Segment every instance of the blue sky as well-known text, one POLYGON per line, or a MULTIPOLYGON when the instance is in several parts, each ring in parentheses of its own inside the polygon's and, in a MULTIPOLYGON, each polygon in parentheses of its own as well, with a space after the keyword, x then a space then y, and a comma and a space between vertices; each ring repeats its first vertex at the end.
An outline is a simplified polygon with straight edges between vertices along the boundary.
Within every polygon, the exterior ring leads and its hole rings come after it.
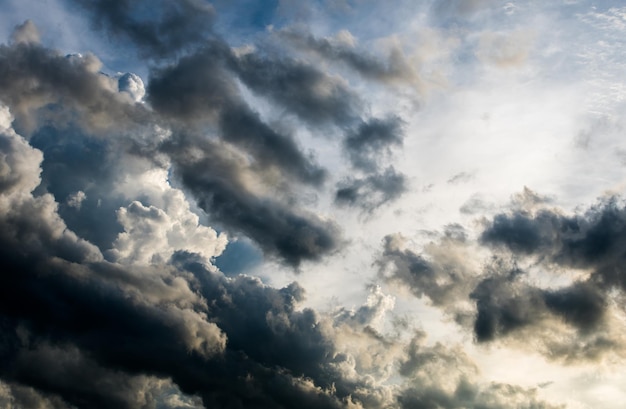
POLYGON ((624 48, 626 9, 619 2, 574 0, 556 2, 472 0, 374 2, 369 0, 249 1, 5 0, 0 18, 0 255, 0 406, 15 408, 301 408, 618 408, 625 399, 626 379, 620 370, 626 353, 624 244, 626 239, 624 111, 626 98, 624 48))

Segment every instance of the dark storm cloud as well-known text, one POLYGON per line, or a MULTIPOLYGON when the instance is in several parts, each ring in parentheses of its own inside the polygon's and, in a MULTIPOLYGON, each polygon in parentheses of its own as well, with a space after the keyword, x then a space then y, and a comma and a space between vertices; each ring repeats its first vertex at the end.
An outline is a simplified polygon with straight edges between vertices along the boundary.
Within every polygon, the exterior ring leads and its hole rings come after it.
MULTIPOLYGON (((536 349, 551 359, 573 362, 584 360, 594 360, 611 353, 621 354, 625 344, 619 335, 613 332, 611 290, 621 286, 608 285, 604 270, 593 270, 590 275, 555 288, 544 288, 534 282, 530 274, 516 265, 518 257, 526 257, 535 252, 540 255, 538 267, 549 269, 555 262, 567 267, 588 268, 589 264, 572 264, 571 260, 563 257, 567 244, 555 246, 555 242, 574 234, 575 242, 588 242, 582 229, 573 229, 571 219, 544 209, 535 213, 533 218, 527 213, 509 217, 501 215, 495 217, 481 237, 483 243, 493 244, 494 237, 498 237, 502 245, 513 251, 512 257, 502 253, 494 254, 489 262, 468 263, 477 250, 464 234, 455 233, 458 228, 425 247, 422 254, 406 248, 402 237, 396 235, 385 238, 383 255, 379 261, 384 278, 408 287, 416 297, 424 297, 448 314, 460 325, 472 331, 477 343, 500 342, 524 348, 518 339, 532 339, 536 349)), ((597 209, 604 217, 588 211, 587 217, 598 221, 586 224, 592 232, 602 225, 601 219, 613 219, 616 215, 605 207, 597 209)), ((585 253, 576 253, 579 258, 585 253)), ((614 266, 610 271, 617 272, 614 266)))
POLYGON ((94 56, 64 56, 35 44, 16 43, 12 46, 0 45, 0 101, 11 107, 11 111, 18 121, 18 125, 30 131, 37 126, 38 119, 59 122, 79 121, 86 126, 96 130, 101 130, 123 124, 147 119, 148 115, 141 106, 125 102, 118 93, 113 81, 98 73, 99 62, 94 56))
POLYGON ((158 112, 183 121, 217 122, 223 139, 252 154, 258 165, 265 167, 279 166, 287 176, 301 182, 319 185, 323 180, 326 173, 303 154, 291 136, 282 134, 273 129, 260 118, 242 99, 235 83, 235 79, 225 66, 229 51, 220 44, 216 44, 193 55, 180 59, 176 65, 152 73, 148 88, 148 100, 158 112))
MULTIPOLYGON (((353 314, 344 313, 335 323, 311 310, 297 307, 304 295, 301 287, 295 283, 280 289, 269 287, 256 278, 244 276, 229 278, 209 268, 207 260, 197 255, 183 252, 175 253, 169 264, 125 266, 104 261, 96 247, 76 236, 57 215, 55 203, 49 194, 34 196, 28 194, 38 183, 41 155, 15 133, 2 133, 2 160, 10 160, 9 171, 1 174, 0 200, 10 205, 0 208, 0 319, 0 377, 12 386, 13 399, 22 390, 32 391, 35 400, 79 407, 135 409, 156 405, 168 386, 186 395, 198 395, 206 408, 254 407, 259 408, 345 408, 355 403, 374 408, 389 407, 391 394, 382 391, 366 377, 355 376, 349 365, 354 358, 338 350, 337 340, 341 338, 341 331, 384 347, 393 343, 371 329, 370 324, 384 306, 370 303, 353 314)), ((184 170, 197 176, 218 158, 210 158, 184 170)), ((226 177, 228 166, 209 168, 213 178, 226 177)), ((412 378, 420 365, 413 364, 405 372, 412 378)), ((419 390, 412 384, 412 394, 419 390)))
POLYGON ((1 178, 14 182, 1 184, 0 199, 11 204, 0 212, 0 262, 4 266, 0 278, 0 322, 2 326, 0 348, 0 375, 7 382, 29 386, 80 407, 107 408, 144 408, 142 389, 149 389, 141 375, 171 379, 186 394, 200 394, 206 407, 281 407, 340 408, 355 387, 332 368, 333 342, 318 326, 319 317, 311 310, 296 310, 295 305, 302 297, 303 290, 295 284, 280 290, 265 286, 259 280, 242 276, 232 280, 205 268, 206 259, 179 252, 173 260, 175 266, 127 267, 103 261, 97 249, 68 230, 58 215, 49 194, 37 197, 24 194, 36 186, 40 156, 15 134, 2 134, 2 152, 12 159, 10 171, 1 178), (329 392, 336 383, 338 397, 329 392))
POLYGON ((538 350, 549 358, 572 362, 597 359, 608 353, 615 352, 619 354, 623 347, 623 341, 610 335, 610 325, 607 320, 609 303, 606 294, 591 282, 579 281, 557 289, 544 289, 530 284, 523 278, 524 272, 515 270, 486 278, 479 283, 470 296, 476 303, 477 312, 473 328, 477 342, 487 342, 501 339, 510 344, 519 343, 518 337, 532 341, 538 350), (568 337, 563 337, 559 328, 563 323, 576 330, 568 337))
MULTIPOLYGON (((61 57, 28 41, 15 40, 15 46, 0 49, 0 100, 29 127, 29 142, 14 132, 5 109, 0 114, 0 317, 0 398, 28 407, 123 409, 188 407, 167 402, 162 396, 173 393, 208 408, 323 408, 419 406, 412 397, 429 395, 432 388, 447 402, 468 401, 483 402, 470 393, 479 386, 455 380, 456 390, 436 388, 456 368, 449 365, 426 386, 427 375, 438 368, 419 359, 423 350, 412 350, 397 358, 397 341, 375 331, 372 322, 386 310, 384 295, 353 313, 343 311, 336 320, 299 305, 305 292, 297 283, 275 289, 250 276, 226 277, 200 255, 177 250, 170 259, 152 258, 149 264, 105 261, 102 253, 116 231, 89 232, 113 224, 110 215, 123 199, 116 193, 142 173, 149 158, 154 166, 172 165, 167 177, 182 184, 214 222, 248 235, 267 253, 295 266, 306 260, 316 260, 337 248, 339 241, 336 225, 283 198, 280 193, 285 178, 272 172, 274 166, 296 174, 296 178, 318 184, 318 169, 294 153, 294 145, 262 122, 254 111, 242 104, 235 83, 220 44, 207 55, 204 50, 154 73, 146 107, 118 91, 119 81, 99 74, 95 57, 61 57), (404 388, 391 387, 383 383, 398 358, 408 381, 404 388), (276 159, 266 146, 295 158, 276 159), (79 206, 73 200, 80 191, 84 196, 79 206), (212 125, 223 139, 199 131, 213 132, 212 125), (350 352, 364 342, 364 352, 350 352), (159 137, 161 125, 170 136, 159 137), (381 368, 368 362, 382 360, 381 368), (143 123, 154 132, 135 125, 143 123), (240 136, 250 129, 251 137, 240 136)), ((185 28, 179 22, 204 4, 191 1, 157 3, 160 8, 143 15, 155 3, 115 1, 81 2, 101 18, 108 29, 132 39, 143 51, 165 55, 178 45, 193 46, 206 34, 187 32, 198 27, 195 19, 185 28)), ((404 177, 391 169, 359 179, 356 198, 377 205, 404 190, 404 177)), ((162 218, 166 212, 140 201, 148 193, 138 191, 130 204, 119 209, 162 218)), ((298 106, 297 97, 271 96, 302 110, 327 98, 326 76, 314 98, 298 106)), ((549 309, 569 311, 572 297, 560 293, 545 299, 549 309)), ((436 348, 425 352, 437 362, 453 362, 454 353, 436 348)), ((345 117, 320 110, 313 115, 339 124, 345 117)), ((565 317, 575 323, 585 319, 587 313, 578 311, 565 317)), ((404 254, 391 248, 390 255, 397 264, 404 254)), ((27 40, 32 30, 25 26, 19 35, 27 40)), ((492 395, 504 400, 513 394, 501 391, 492 395)), ((379 137, 362 137, 366 146, 379 137)), ((197 17, 203 21, 208 13, 200 10, 197 17)), ((429 278, 424 286, 440 285, 429 278)), ((449 236, 461 241, 459 232, 449 236)), ((154 231, 145 229, 143 239, 154 231)))
MULTIPOLYGON (((197 353, 206 348, 212 349, 214 340, 198 334, 200 350, 190 350, 178 325, 194 327, 184 309, 174 315, 176 309, 139 304, 111 284, 95 278, 78 280, 70 275, 78 267, 63 263, 47 264, 39 259, 40 269, 21 257, 11 257, 3 252, 1 261, 9 269, 3 275, 1 313, 15 323, 13 329, 3 332, 3 363, 0 368, 4 378, 59 395, 72 404, 97 408, 137 408, 142 406, 136 400, 138 380, 126 374, 139 373, 170 377, 184 392, 201 394, 206 407, 232 407, 236 405, 263 407, 295 407, 297 402, 304 407, 342 407, 338 400, 298 380, 300 373, 310 376, 324 371, 318 359, 331 351, 331 342, 323 337, 315 327, 316 318, 311 311, 293 312, 291 297, 298 288, 281 290, 265 289, 257 282, 231 284, 205 278, 213 288, 204 295, 213 294, 222 298, 213 300, 211 317, 228 329, 229 347, 215 358, 197 353), (23 327, 33 343, 70 344, 69 349, 31 350, 17 341, 9 342, 23 327), (44 366, 33 372, 34 364, 44 366), (268 345, 281 349, 267 349, 268 345)), ((118 269, 117 274, 120 279, 128 273, 118 269)), ((96 270, 107 266, 93 265, 96 270)), ((205 270, 196 274, 212 274, 205 270)))
POLYGON ((247 53, 237 58, 234 62, 234 69, 244 84, 256 93, 266 96, 286 110, 295 114, 308 123, 316 126, 326 123, 333 123, 340 126, 350 125, 354 121, 358 119, 362 108, 360 99, 339 78, 329 76, 308 63, 285 56, 273 55, 264 56, 257 53, 247 53))
POLYGON ((344 147, 353 166, 358 169, 371 172, 375 171, 380 167, 380 162, 386 156, 391 156, 391 147, 399 147, 403 144, 402 121, 397 117, 390 117, 385 119, 378 119, 374 118, 362 123, 358 128, 348 133, 344 141, 344 147))
POLYGON ((407 183, 406 178, 403 174, 397 173, 393 167, 389 167, 384 172, 374 174, 360 178, 348 179, 338 184, 338 189, 335 195, 335 202, 340 205, 345 205, 359 207, 366 211, 370 212, 383 205, 400 197, 407 190, 407 183))
POLYGON ((332 223, 322 220, 314 214, 298 210, 275 199, 255 194, 246 187, 243 180, 243 170, 236 160, 227 158, 227 151, 216 144, 205 141, 202 145, 203 156, 198 158, 193 146, 171 146, 167 148, 175 162, 174 174, 196 198, 200 206, 218 223, 222 223, 229 228, 242 232, 252 239, 268 254, 277 255, 293 266, 298 266, 303 260, 317 260, 323 255, 335 249, 339 243, 337 228, 332 223))
POLYGON ((554 290, 543 291, 543 299, 547 308, 552 312, 558 315, 564 320, 584 332, 592 331, 598 327, 603 321, 606 310, 608 306, 608 300, 600 288, 596 287, 593 283, 585 282, 577 282, 570 286, 554 290))
MULTIPOLYGON (((33 144, 45 152, 44 183, 39 190, 53 192, 58 202, 66 202, 70 194, 81 191, 87 195, 80 212, 62 206, 61 212, 75 230, 103 248, 108 248, 119 231, 115 210, 126 203, 121 203, 122 198, 104 195, 105 190, 111 191, 123 169, 118 162, 125 149, 156 160, 155 151, 158 140, 142 127, 166 124, 163 115, 159 118, 144 107, 128 100, 125 95, 117 92, 117 81, 95 72, 88 57, 64 57, 36 45, 17 44, 0 48, 0 99, 16 113, 18 124, 26 124, 33 136, 33 144), (134 140, 137 136, 99 141, 88 136, 91 132, 148 133, 147 138, 134 140), (106 184, 94 184, 94 178, 106 184), (48 127, 37 128, 44 122, 48 127)), ((326 172, 301 152, 292 138, 275 131, 261 120, 240 98, 232 78, 219 64, 220 43, 207 52, 201 52, 155 74, 148 87, 149 101, 159 114, 167 114, 176 121, 174 126, 182 127, 192 118, 215 115, 223 138, 251 155, 253 167, 266 173, 274 168, 282 171, 280 179, 318 185, 323 181, 326 172)), ((336 239, 326 224, 303 212, 298 216, 285 205, 268 202, 245 189, 233 178, 225 180, 216 175, 217 184, 203 184, 204 188, 217 187, 218 192, 202 191, 197 184, 192 190, 206 205, 208 197, 214 197, 216 216, 227 214, 220 222, 231 228, 251 235, 253 240, 263 240, 263 248, 270 253, 286 256, 291 264, 298 264, 301 259, 316 259, 336 246, 336 239), (255 215, 243 215, 251 210, 259 210, 255 215)), ((221 149, 211 154, 218 156, 221 149)), ((166 147, 159 152, 168 153, 166 147)))
POLYGON ((34 132, 30 140, 32 146, 42 151, 44 158, 42 165, 41 184, 36 190, 37 193, 52 193, 58 203, 66 203, 74 192, 82 191, 87 197, 81 203, 79 209, 66 205, 59 206, 59 214, 71 230, 103 249, 108 249, 122 229, 116 218, 116 210, 128 203, 121 195, 113 193, 120 165, 114 148, 102 138, 90 138, 78 129, 72 128, 63 128, 43 127, 34 132), (97 184, 92 182, 98 180, 97 184))
POLYGON ((518 278, 524 272, 513 270, 507 273, 486 278, 479 283, 470 295, 470 298, 476 301, 477 314, 474 324, 474 333, 478 342, 492 341, 499 336, 504 336, 518 329, 529 326, 539 321, 544 317, 546 310, 540 290, 527 284, 518 278))
POLYGON ((510 215, 506 214, 500 214, 495 216, 492 223, 482 234, 481 239, 484 244, 498 244, 506 246, 515 252, 530 254, 552 246, 555 236, 562 227, 567 227, 561 225, 561 218, 549 211, 542 211, 532 217, 525 212, 517 212, 510 215))
POLYGON ((79 6, 90 12, 95 26, 108 32, 114 36, 124 40, 128 39, 137 46, 142 54, 165 56, 175 55, 203 43, 211 35, 214 11, 210 3, 203 0, 184 0, 180 1, 166 0, 151 1, 145 0, 136 1, 124 0, 66 0, 79 6))
POLYGON ((305 157, 295 143, 293 139, 276 131, 262 121, 257 114, 245 108, 226 110, 220 118, 220 126, 224 140, 234 144, 254 154, 255 160, 261 165, 265 167, 279 166, 285 172, 285 176, 307 183, 319 186, 325 178, 327 172, 313 163, 310 158, 305 157))
POLYGON ((517 211, 507 214, 496 215, 480 237, 485 244, 504 247, 517 254, 536 255, 559 265, 571 268, 585 269, 589 268, 593 270, 591 280, 605 288, 615 287, 626 290, 626 272, 623 267, 623 262, 626 258, 626 208, 621 207, 616 197, 602 201, 582 215, 567 216, 550 210, 541 210, 534 214, 517 211))
POLYGON ((232 74, 225 69, 226 62, 231 52, 223 42, 213 41, 192 55, 184 57, 164 68, 154 69, 151 73, 147 89, 147 99, 154 109, 164 115, 186 121, 206 121, 217 118, 223 109, 228 109, 234 105, 241 104, 239 93, 232 74))

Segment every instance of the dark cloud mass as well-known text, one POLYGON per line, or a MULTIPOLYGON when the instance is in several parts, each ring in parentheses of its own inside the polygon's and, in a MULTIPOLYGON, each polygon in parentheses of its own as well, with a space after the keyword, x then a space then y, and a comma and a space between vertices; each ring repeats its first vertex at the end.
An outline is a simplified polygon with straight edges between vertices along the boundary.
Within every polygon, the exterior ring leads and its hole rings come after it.
POLYGON ((216 156, 212 144, 205 144, 204 157, 193 158, 188 150, 176 148, 178 152, 172 156, 178 164, 174 172, 197 198, 199 205, 218 221, 244 233, 258 243, 261 248, 271 254, 277 254, 289 263, 296 266, 303 260, 315 260, 336 247, 339 242, 338 232, 332 223, 322 220, 312 213, 298 212, 271 197, 259 197, 246 187, 242 178, 242 169, 226 158, 216 156))
MULTIPOLYGON (((401 334, 386 330, 384 319, 392 310, 396 299, 374 284, 364 304, 354 308, 340 307, 322 312, 305 306, 305 289, 295 281, 274 287, 253 274, 257 263, 281 279, 312 263, 338 256, 344 243, 338 221, 332 218, 337 205, 355 206, 371 213, 401 196, 408 188, 408 178, 394 167, 393 150, 403 145, 404 121, 397 115, 370 116, 366 100, 345 78, 321 69, 315 61, 282 49, 234 47, 213 31, 214 8, 204 0, 127 1, 67 0, 73 10, 84 14, 123 52, 131 48, 149 77, 145 84, 138 74, 112 72, 92 53, 64 55, 43 45, 37 27, 29 21, 17 26, 9 44, 0 47, 0 406, 12 409, 161 409, 316 408, 377 409, 400 408, 548 408, 532 389, 483 381, 476 366, 460 346, 429 342, 422 331, 401 334), (339 185, 325 186, 334 169, 306 150, 308 133, 322 133, 341 151, 336 156, 349 159, 348 171, 334 175, 339 185), (217 266, 231 234, 251 243, 246 256, 232 247, 223 264, 246 265, 244 258, 254 258, 247 275, 232 271, 228 277, 217 266)), ((612 309, 608 294, 626 287, 621 271, 624 210, 612 202, 581 216, 567 217, 551 212, 502 214, 487 224, 479 241, 484 248, 592 272, 567 286, 545 289, 531 284, 524 271, 497 266, 477 272, 469 262, 473 240, 460 225, 449 225, 439 243, 430 243, 421 255, 408 248, 402 235, 387 236, 379 266, 386 282, 400 283, 452 316, 459 325, 472 329, 478 342, 498 341, 520 331, 541 331, 545 322, 567 330, 589 350, 580 352, 572 342, 554 342, 548 349, 561 356, 598 355, 621 342, 608 328, 612 309)), ((418 82, 398 49, 385 64, 356 50, 310 38, 307 44, 326 59, 336 58, 369 80, 418 82)))
POLYGON ((256 53, 247 53, 236 59, 234 63, 234 68, 244 84, 257 93, 268 97, 290 112, 292 112, 310 124, 317 125, 329 122, 341 125, 348 125, 360 117, 361 102, 357 95, 350 91, 340 78, 330 76, 317 69, 311 64, 287 57, 269 55, 264 57, 256 53))
POLYGON ((142 54, 165 56, 174 55, 200 44, 209 37, 212 31, 212 23, 214 16, 214 11, 210 3, 203 0, 187 0, 177 1, 165 0, 151 1, 143 0, 139 1, 119 0, 67 0, 70 4, 75 4, 90 12, 95 26, 105 30, 115 36, 130 41, 135 44, 142 54))
POLYGON ((480 263, 468 264, 469 254, 484 250, 477 247, 463 235, 444 234, 441 239, 426 246, 422 254, 407 248, 402 236, 393 235, 386 238, 380 265, 383 278, 406 286, 418 297, 424 297, 454 318, 457 323, 471 330, 477 342, 482 343, 500 341, 523 348, 520 338, 531 340, 535 348, 550 358, 572 362, 597 359, 609 354, 623 355, 624 339, 612 322, 623 307, 614 301, 623 297, 623 233, 624 208, 619 205, 617 199, 608 199, 581 215, 567 216, 557 210, 540 207, 532 211, 520 209, 516 201, 511 212, 495 215, 491 221, 485 221, 479 243, 491 251, 491 258, 480 263), (579 277, 559 286, 545 287, 535 281, 532 271, 538 268, 557 277, 558 268, 579 272, 579 277))
POLYGON ((355 168, 371 172, 379 168, 379 161, 384 159, 385 154, 390 155, 390 148, 395 147, 399 147, 402 145, 403 137, 401 130, 402 121, 396 117, 392 117, 385 119, 373 119, 367 122, 362 123, 356 130, 348 135, 344 141, 344 146, 349 156, 351 162, 355 168))

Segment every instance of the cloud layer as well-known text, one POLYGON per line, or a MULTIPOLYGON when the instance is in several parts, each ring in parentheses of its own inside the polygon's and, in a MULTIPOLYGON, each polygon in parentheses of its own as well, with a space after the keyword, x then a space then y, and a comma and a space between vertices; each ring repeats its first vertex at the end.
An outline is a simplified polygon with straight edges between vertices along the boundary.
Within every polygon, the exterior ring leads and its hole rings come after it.
MULTIPOLYGON (((585 377, 605 375, 625 360, 626 333, 624 329, 626 206, 621 198, 623 177, 613 167, 622 161, 620 102, 602 88, 619 89, 611 72, 588 63, 600 61, 618 73, 618 58, 596 44, 617 44, 622 9, 591 9, 580 2, 553 7, 518 1, 503 6, 490 1, 364 3, 324 1, 318 7, 283 1, 258 5, 248 1, 99 1, 58 0, 49 4, 49 12, 74 17, 63 32, 73 34, 72 46, 50 35, 49 19, 34 11, 33 20, 10 21, 12 31, 0 49, 0 404, 9 408, 195 409, 206 408, 534 408, 593 407, 598 398, 562 393, 585 377), (544 19, 557 21, 563 32, 589 34, 575 57, 572 44, 547 27, 544 19), (515 377, 509 369, 528 357, 541 364, 536 373, 515 377), (493 362, 500 350, 508 353, 507 362, 493 362), (583 95, 595 95, 589 106, 579 101, 583 95), (236 15, 248 23, 233 24, 236 15)), ((21 9, 13 1, 4 23, 21 9)), ((607 389, 621 382, 607 375, 607 389)))

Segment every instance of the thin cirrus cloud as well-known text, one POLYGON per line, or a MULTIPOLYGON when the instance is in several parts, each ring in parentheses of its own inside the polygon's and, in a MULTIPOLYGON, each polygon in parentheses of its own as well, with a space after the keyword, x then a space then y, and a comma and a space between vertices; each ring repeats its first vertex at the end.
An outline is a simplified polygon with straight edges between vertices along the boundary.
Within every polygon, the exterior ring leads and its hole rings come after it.
POLYGON ((620 401, 620 377, 610 372, 624 360, 623 301, 626 284, 622 270, 625 215, 622 178, 614 168, 621 166, 619 60, 598 39, 615 45, 621 8, 592 7, 584 1, 543 6, 528 2, 461 1, 383 4, 328 1, 306 6, 287 1, 252 6, 249 2, 64 0, 29 15, 14 3, 1 21, 12 26, 0 53, 0 404, 9 408, 462 408, 516 408, 613 407, 620 401), (72 17, 62 32, 79 36, 73 41, 51 38, 58 14, 72 17), (585 383, 580 379, 600 374, 607 384, 585 383), (565 34, 582 41, 579 54, 565 34), (246 8, 244 23, 235 23, 239 8, 246 8), (506 362, 495 362, 500 350, 507 352, 506 362), (524 366, 528 359, 538 364, 537 370, 524 366), (611 391, 606 400, 594 388, 611 391))

